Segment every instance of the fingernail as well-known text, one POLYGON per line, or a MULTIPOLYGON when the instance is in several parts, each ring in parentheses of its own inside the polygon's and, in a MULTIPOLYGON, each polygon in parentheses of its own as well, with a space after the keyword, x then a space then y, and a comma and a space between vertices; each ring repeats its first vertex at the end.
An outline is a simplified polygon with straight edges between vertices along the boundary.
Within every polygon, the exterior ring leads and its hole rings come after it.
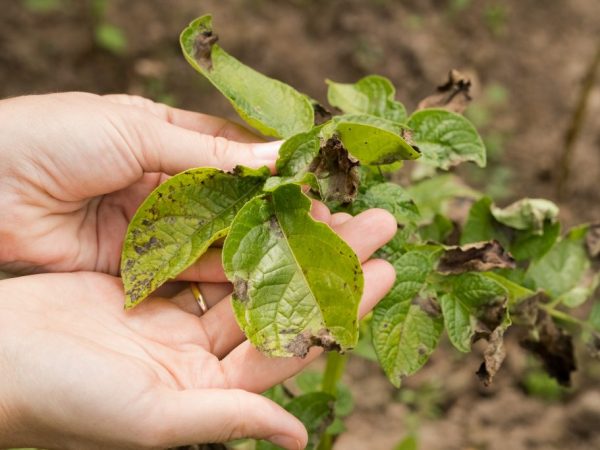
POLYGON ((254 154, 257 158, 262 159, 274 160, 277 159, 279 151, 283 141, 276 141, 272 142, 258 144, 255 144, 254 150, 254 154))
POLYGON ((302 450, 300 442, 296 439, 286 435, 275 435, 268 438, 269 441, 276 445, 284 448, 290 450, 302 450))

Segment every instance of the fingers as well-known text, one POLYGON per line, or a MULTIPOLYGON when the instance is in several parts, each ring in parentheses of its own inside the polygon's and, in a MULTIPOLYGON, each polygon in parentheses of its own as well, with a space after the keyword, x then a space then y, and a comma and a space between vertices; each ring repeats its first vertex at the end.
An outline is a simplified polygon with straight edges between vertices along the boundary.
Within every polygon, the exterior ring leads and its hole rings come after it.
POLYGON ((195 442, 224 442, 242 438, 266 439, 288 450, 299 450, 305 448, 308 439, 306 430, 300 421, 281 407, 263 396, 235 389, 208 389, 204 390, 167 391, 157 402, 161 405, 160 417, 156 420, 162 448, 186 445, 195 442))
POLYGON ((178 127, 148 114, 140 114, 135 120, 130 114, 122 121, 126 130, 120 131, 120 135, 126 136, 130 148, 144 172, 162 172, 172 175, 194 167, 214 167, 226 170, 231 170, 237 165, 243 165, 255 168, 266 166, 273 170, 275 161, 282 141, 263 143, 242 143, 178 127))
POLYGON ((336 213, 331 216, 330 225, 332 228, 336 228, 343 224, 344 223, 352 219, 353 216, 347 213, 346 213, 340 212, 342 213, 336 213))
MULTIPOLYGON (((220 362, 226 379, 230 382, 229 387, 242 389, 254 392, 261 392, 299 372, 323 351, 319 348, 313 347, 306 358, 271 358, 262 354, 251 345, 249 341, 244 341, 220 362)), ((365 288, 359 311, 360 318, 368 313, 389 290, 392 286, 395 279, 395 270, 389 263, 383 260, 373 260, 364 264, 365 288)))
MULTIPOLYGON (((199 288, 208 308, 211 308, 220 302, 232 292, 232 285, 229 283, 199 283, 199 288)), ((177 294, 169 299, 173 303, 177 305, 183 310, 197 316, 202 316, 203 314, 192 291, 190 286, 188 285, 177 294)))
POLYGON ((261 142, 265 140, 254 134, 242 126, 221 118, 171 107, 140 96, 121 94, 112 94, 110 95, 105 95, 104 98, 115 103, 137 107, 142 109, 165 121, 182 128, 217 137, 219 136, 229 140, 246 143, 261 142))
POLYGON ((201 258, 175 278, 179 280, 203 282, 210 282, 219 283, 228 281, 225 275, 221 257, 221 248, 210 247, 201 257, 201 258))

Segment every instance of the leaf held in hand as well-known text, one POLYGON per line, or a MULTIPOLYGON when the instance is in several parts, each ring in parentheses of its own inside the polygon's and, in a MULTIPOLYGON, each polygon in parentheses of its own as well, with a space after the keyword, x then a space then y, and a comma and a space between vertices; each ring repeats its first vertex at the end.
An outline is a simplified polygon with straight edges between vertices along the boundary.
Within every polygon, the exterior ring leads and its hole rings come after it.
POLYGON ((326 225, 312 219, 309 214, 310 201, 301 191, 300 185, 282 185, 272 193, 249 201, 236 216, 223 248, 223 261, 226 274, 234 286, 233 303, 237 320, 251 343, 268 356, 306 356, 310 347, 317 345, 330 350, 348 350, 356 344, 358 337, 357 311, 363 288, 363 277, 360 263, 351 248, 326 225))
POLYGON ((259 194, 262 186, 269 173, 267 167, 260 170, 236 168, 235 173, 225 173, 217 169, 202 168, 189 170, 171 178, 154 190, 140 207, 130 223, 123 247, 121 263, 121 272, 125 289, 127 309, 135 306, 165 282, 176 276, 196 261, 215 240, 225 235, 235 215, 246 201, 259 194))
POLYGON ((211 14, 196 18, 181 34, 180 43, 185 57, 190 64, 210 81, 231 103, 240 116, 250 125, 266 135, 286 138, 311 129, 314 123, 314 113, 312 104, 308 98, 288 85, 268 77, 248 67, 224 51, 217 43, 217 37, 213 30, 211 14))

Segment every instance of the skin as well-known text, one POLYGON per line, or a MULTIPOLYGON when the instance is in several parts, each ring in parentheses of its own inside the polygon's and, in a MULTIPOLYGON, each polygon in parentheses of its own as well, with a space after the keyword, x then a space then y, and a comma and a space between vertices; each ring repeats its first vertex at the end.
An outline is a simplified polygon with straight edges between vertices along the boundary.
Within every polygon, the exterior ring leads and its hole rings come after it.
MULTIPOLYGON (((200 442, 221 442, 244 437, 267 439, 287 449, 305 448, 307 437, 302 423, 259 393, 299 372, 321 352, 314 347, 307 358, 266 358, 251 346, 235 322, 230 302, 230 287, 221 268, 219 247, 214 247, 180 278, 199 282, 211 309, 202 316, 190 292, 173 283, 132 311, 123 311, 124 293, 118 271, 120 249, 128 221, 147 194, 166 177, 191 167, 210 166, 229 169, 238 164, 273 167, 278 144, 260 144, 250 132, 221 119, 172 109, 135 97, 118 96, 100 97, 89 94, 61 94, 0 101, 0 212, 0 267, 23 273, 49 272, 0 281, 0 411, 0 447, 34 447, 70 449, 155 449, 200 442)), ((312 216, 328 224, 353 247, 363 264, 366 284, 359 314, 364 315, 387 293, 395 278, 394 269, 385 261, 369 259, 374 251, 391 239, 396 229, 395 219, 383 210, 370 210, 354 218, 346 214, 330 214, 324 205, 314 202, 312 216)))

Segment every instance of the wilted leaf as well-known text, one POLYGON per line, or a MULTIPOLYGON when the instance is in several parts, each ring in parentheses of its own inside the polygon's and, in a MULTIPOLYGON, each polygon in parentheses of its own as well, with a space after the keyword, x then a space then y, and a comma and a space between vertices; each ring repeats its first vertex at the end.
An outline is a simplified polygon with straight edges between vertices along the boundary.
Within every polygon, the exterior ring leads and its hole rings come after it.
POLYGON ((371 208, 381 208, 386 210, 394 216, 399 224, 405 224, 419 221, 420 218, 418 209, 404 188, 394 183, 387 182, 374 185, 359 195, 352 205, 352 210, 353 214, 357 214, 371 208))
POLYGON ((412 138, 422 153, 422 162, 438 167, 445 170, 460 163, 470 161, 475 162, 481 167, 486 166, 486 151, 483 141, 472 124, 464 116, 441 109, 425 109, 414 113, 408 119, 408 126, 413 131, 412 138))
POLYGON ((442 108, 457 113, 463 113, 472 99, 469 93, 471 85, 471 80, 465 75, 454 69, 449 72, 447 82, 437 87, 437 93, 427 97, 420 102, 418 106, 418 110, 429 108, 442 108))
POLYGON ((386 78, 376 75, 371 75, 361 79, 357 82, 353 84, 338 83, 328 80, 328 100, 331 105, 340 109, 345 113, 367 114, 387 119, 396 122, 403 122, 406 118, 406 111, 403 105, 399 102, 395 100, 395 89, 391 82, 386 78))
POLYGON ((550 316, 544 310, 540 309, 534 327, 534 334, 522 341, 521 345, 528 350, 540 357, 544 364, 546 371, 559 382, 562 386, 570 386, 571 380, 571 373, 576 370, 574 348, 571 336, 556 325, 550 316))
POLYGON ((305 356, 311 346, 318 345, 330 350, 346 350, 355 346, 358 336, 357 311, 363 288, 363 278, 360 263, 350 247, 326 225, 312 219, 309 214, 310 202, 297 185, 283 185, 271 194, 255 198, 247 203, 236 216, 223 247, 223 262, 226 274, 234 286, 233 303, 237 320, 250 342, 268 356, 305 356))
POLYGON ((519 230, 530 230, 535 234, 542 235, 544 228, 544 224, 547 220, 553 223, 557 220, 559 209, 553 202, 542 199, 535 199, 525 198, 515 202, 504 208, 499 208, 491 204, 491 213, 497 221, 512 228, 519 230))
POLYGON ((392 383, 398 387, 402 378, 415 372, 428 360, 430 355, 436 347, 443 328, 443 323, 438 304, 432 299, 420 299, 416 297, 426 281, 427 275, 433 270, 433 259, 430 253, 416 251, 410 251, 393 262, 396 269, 397 277, 395 284, 391 291, 374 309, 372 323, 373 344, 381 366, 392 383))
POLYGON ((482 242, 452 247, 448 247, 442 255, 437 266, 437 271, 445 275, 456 274, 473 271, 483 272, 498 268, 515 268, 515 262, 509 253, 505 251, 498 241, 494 241, 482 242))
POLYGON ((259 194, 262 186, 269 173, 268 169, 255 170, 238 168, 232 173, 225 173, 217 169, 202 168, 189 170, 171 178, 157 188, 141 205, 130 223, 123 246, 121 262, 121 272, 125 289, 127 309, 135 306, 166 281, 176 276, 196 261, 214 241, 225 235, 235 215, 246 201, 259 194))
POLYGON ((495 308, 507 294, 505 289, 498 283, 482 274, 474 273, 465 273, 460 275, 452 275, 447 277, 448 293, 440 298, 444 321, 451 342, 457 349, 463 352, 469 352, 471 345, 471 339, 477 329, 478 320, 484 317, 489 312, 488 308, 495 308))
POLYGON ((489 386, 492 382, 494 377, 500 368, 506 356, 506 352, 503 339, 506 328, 505 326, 497 326, 494 330, 487 338, 488 343, 484 351, 483 361, 477 372, 478 376, 485 386, 489 386))
POLYGON ((312 104, 307 97, 286 84, 268 77, 248 67, 227 53, 217 43, 217 36, 213 31, 211 14, 196 18, 181 34, 180 42, 184 55, 189 63, 212 83, 231 103, 242 119, 265 135, 286 138, 311 129, 314 123, 314 113, 312 104))

